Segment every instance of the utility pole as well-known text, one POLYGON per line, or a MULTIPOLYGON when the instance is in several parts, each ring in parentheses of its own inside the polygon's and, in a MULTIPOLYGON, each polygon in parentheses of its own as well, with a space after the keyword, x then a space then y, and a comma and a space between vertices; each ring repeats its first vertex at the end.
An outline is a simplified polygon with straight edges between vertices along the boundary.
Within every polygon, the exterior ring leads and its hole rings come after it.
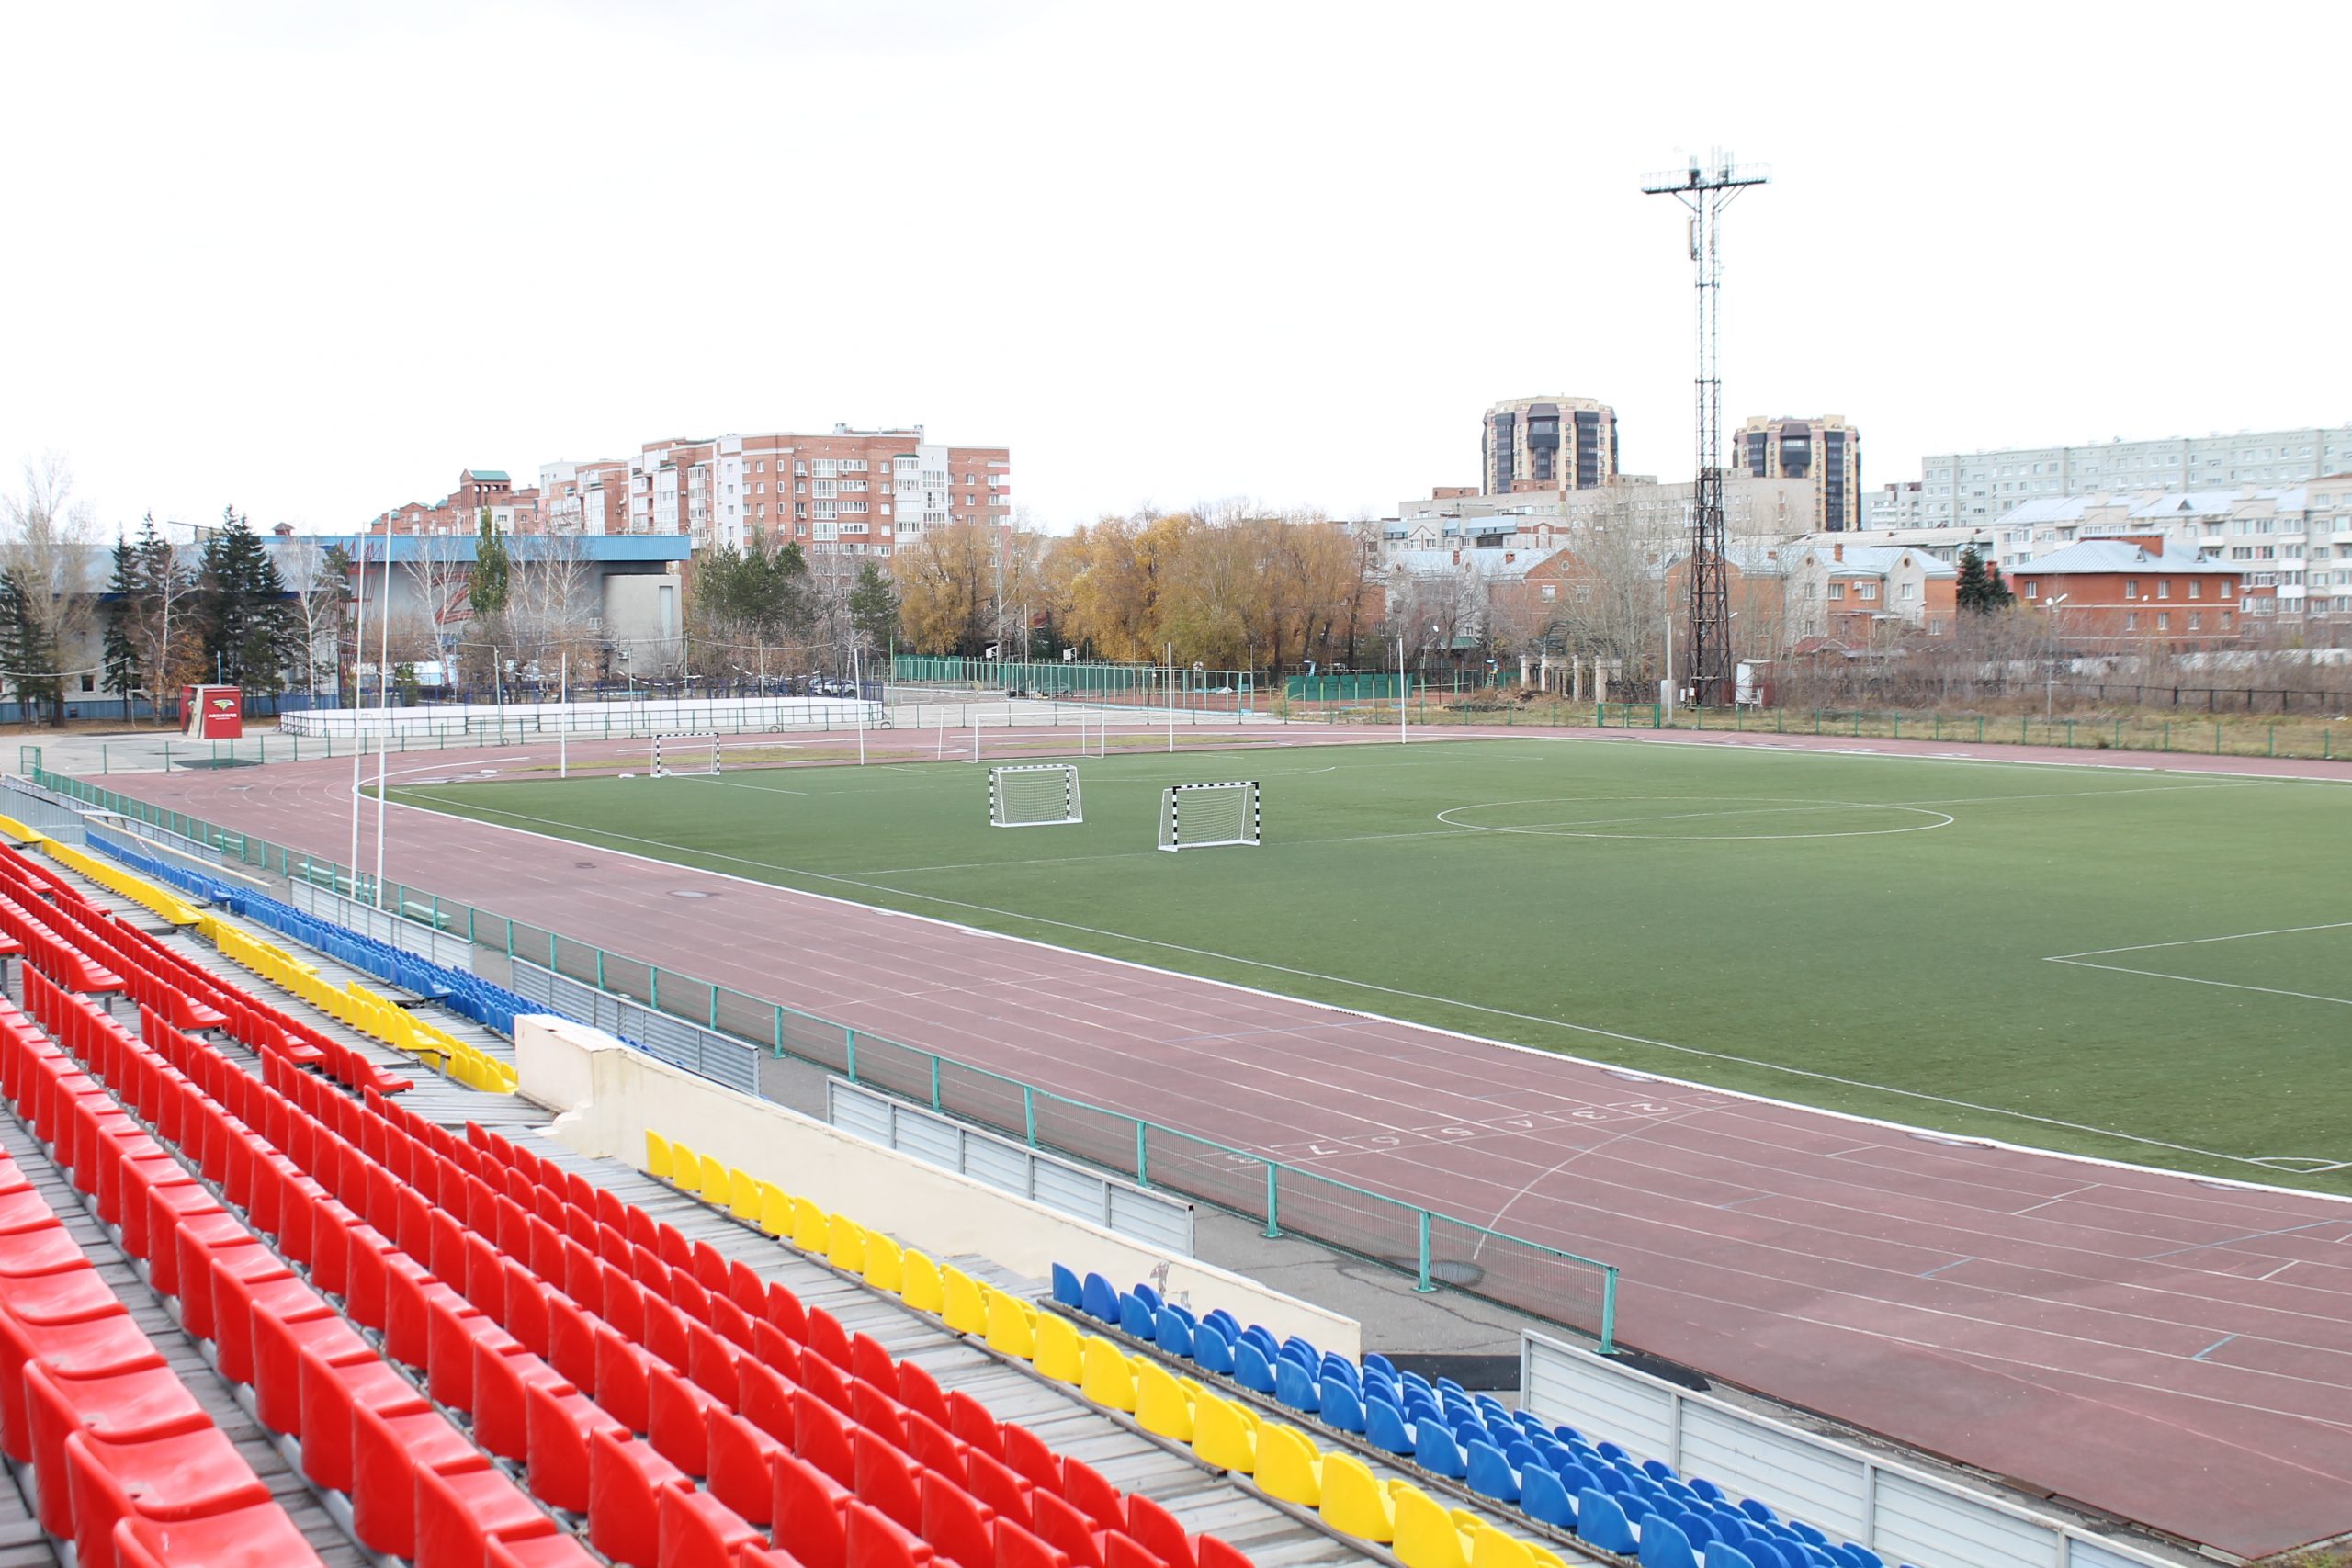
POLYGON ((1732 680, 1723 481, 1721 387, 1718 364, 1720 263, 1719 240, 1722 211, 1743 189, 1770 182, 1769 165, 1735 165, 1727 153, 1717 151, 1704 168, 1694 155, 1687 168, 1645 177, 1643 193, 1672 195, 1690 210, 1689 249, 1693 266, 1696 300, 1696 465, 1691 518, 1687 671, 1695 702, 1705 706, 1729 700, 1732 680))

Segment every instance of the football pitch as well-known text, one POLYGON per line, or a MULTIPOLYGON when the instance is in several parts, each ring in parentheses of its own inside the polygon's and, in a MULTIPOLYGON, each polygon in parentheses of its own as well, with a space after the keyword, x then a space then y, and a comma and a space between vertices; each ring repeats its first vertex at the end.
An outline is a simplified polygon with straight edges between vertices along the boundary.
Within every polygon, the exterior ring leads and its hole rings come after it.
POLYGON ((1644 1070, 1952 1132, 2285 1184, 2352 1191, 2352 785, 2331 783, 1742 748, 1530 739, 1114 756, 1082 761, 1083 824, 1010 829, 989 827, 985 769, 963 762, 731 771, 719 776, 491 780, 398 789, 396 800, 545 834, 1644 1070), (1262 782, 1265 844, 1167 853, 1154 848, 1163 787, 1229 778, 1262 782))

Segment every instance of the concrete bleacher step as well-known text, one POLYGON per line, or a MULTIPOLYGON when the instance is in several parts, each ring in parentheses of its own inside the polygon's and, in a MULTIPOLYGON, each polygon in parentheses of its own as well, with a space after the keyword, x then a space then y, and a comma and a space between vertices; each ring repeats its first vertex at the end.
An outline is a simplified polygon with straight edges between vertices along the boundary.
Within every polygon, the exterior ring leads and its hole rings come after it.
MULTIPOLYGON (((726 1258, 744 1262, 763 1279, 784 1282, 809 1307, 823 1307, 853 1333, 867 1333, 895 1357, 916 1362, 946 1390, 968 1393, 999 1419, 1030 1428, 1060 1452, 1091 1463, 1123 1489, 1145 1494, 1167 1508, 1191 1531, 1218 1535, 1262 1568, 1306 1568, 1395 1561, 1383 1550, 1330 1534, 1246 1485, 1213 1472, 1057 1383, 1006 1360, 885 1296, 624 1164, 582 1156, 538 1133, 546 1119, 523 1101, 507 1100, 508 1116, 495 1122, 477 1112, 475 1119, 678 1229, 690 1241, 707 1242, 726 1258)), ((1035 1292, 1035 1285, 993 1264, 983 1263, 1003 1288, 1035 1292)))
MULTIPOLYGON (((330 1568, 371 1568, 373 1560, 345 1534, 309 1484, 288 1464, 273 1438, 246 1411, 161 1296, 147 1286, 139 1269, 38 1140, 14 1114, 0 1112, 0 1145, 63 1221, 68 1233, 128 1309, 134 1321, 330 1568)), ((26 1562, 55 1562, 54 1551, 26 1562)), ((14 1560, 0 1553, 0 1568, 8 1568, 14 1560)), ((25 1523, 48 1548, 28 1517, 25 1523)))

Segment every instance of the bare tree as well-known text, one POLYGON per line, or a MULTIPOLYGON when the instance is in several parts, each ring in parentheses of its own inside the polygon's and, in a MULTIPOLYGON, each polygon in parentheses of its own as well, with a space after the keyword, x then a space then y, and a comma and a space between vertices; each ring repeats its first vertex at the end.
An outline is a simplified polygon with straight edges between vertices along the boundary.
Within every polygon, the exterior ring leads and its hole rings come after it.
POLYGON ((276 555, 281 579, 293 596, 304 651, 301 662, 306 688, 315 700, 322 671, 339 680, 338 659, 350 601, 349 558, 338 547, 332 550, 322 546, 314 536, 295 536, 285 540, 276 555))
POLYGON ((512 578, 503 616, 509 654, 524 677, 541 682, 551 681, 567 662, 584 673, 591 668, 597 637, 593 625, 596 611, 592 598, 594 573, 580 536, 570 533, 516 536, 508 546, 513 558, 512 578))
MULTIPOLYGON (((472 570, 462 551, 463 540, 458 536, 444 534, 419 534, 410 536, 415 547, 404 566, 414 603, 414 617, 422 622, 431 650, 427 657, 454 672, 456 652, 473 616, 469 592, 472 570)), ((387 553, 392 548, 393 539, 388 536, 384 543, 387 553)))
POLYGON ((57 716, 62 717, 64 666, 84 655, 96 600, 88 568, 96 543, 96 529, 87 505, 73 500, 71 469, 62 455, 52 451, 25 464, 21 491, 6 499, 6 531, 0 534, 0 575, 14 581, 21 591, 24 641, 48 649, 58 668, 29 672, 49 687, 57 716))

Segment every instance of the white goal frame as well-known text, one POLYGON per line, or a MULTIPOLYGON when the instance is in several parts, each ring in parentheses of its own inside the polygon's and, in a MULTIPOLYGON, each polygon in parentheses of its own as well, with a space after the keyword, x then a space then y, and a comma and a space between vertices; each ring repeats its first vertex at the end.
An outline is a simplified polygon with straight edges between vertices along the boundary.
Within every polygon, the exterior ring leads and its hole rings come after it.
POLYGON ((707 776, 721 773, 720 738, 716 732, 660 732, 651 737, 651 777, 658 778, 675 776, 707 776), (707 756, 702 750, 707 743, 707 756))
POLYGON ((1159 849, 1165 851, 1227 846, 1262 847, 1262 814, 1261 784, 1255 780, 1168 785, 1163 792, 1159 818, 1159 849), (1241 801, 1238 823, 1222 836, 1204 837, 1202 829, 1187 838, 1183 829, 1183 802, 1202 791, 1246 792, 1241 801))
POLYGON ((1074 825, 1083 822, 1081 794, 1078 769, 1068 763, 1001 765, 989 770, 989 801, 990 826, 1003 828, 1074 825), (1017 782, 1006 775, 1038 775, 1057 774, 1061 784, 1061 815, 1027 817, 1016 815, 1012 809, 1012 795, 1008 786, 1017 782))

